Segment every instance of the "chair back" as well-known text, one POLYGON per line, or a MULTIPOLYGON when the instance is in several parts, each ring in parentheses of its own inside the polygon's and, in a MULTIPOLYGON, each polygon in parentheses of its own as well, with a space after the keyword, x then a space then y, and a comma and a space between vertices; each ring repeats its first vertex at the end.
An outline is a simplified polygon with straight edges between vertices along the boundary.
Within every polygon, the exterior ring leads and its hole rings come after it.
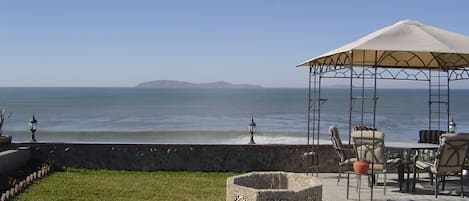
POLYGON ((458 133, 454 134, 441 134, 440 144, 435 162, 435 166, 436 170, 439 174, 452 173, 457 173, 461 171, 464 165, 465 158, 468 152, 469 146, 469 133, 458 133))
POLYGON ((352 132, 352 137, 354 144, 355 149, 357 154, 358 160, 364 160, 378 164, 385 164, 386 162, 384 144, 384 133, 380 131, 368 130, 357 130, 352 132))
POLYGON ((338 128, 334 126, 330 126, 332 127, 329 127, 329 131, 328 133, 334 149, 340 161, 341 162, 345 161, 347 158, 344 152, 343 146, 339 133, 338 128))
POLYGON ((440 138, 441 134, 445 133, 446 132, 439 130, 420 130, 419 133, 419 139, 418 143, 426 143, 439 144, 440 142, 440 138))

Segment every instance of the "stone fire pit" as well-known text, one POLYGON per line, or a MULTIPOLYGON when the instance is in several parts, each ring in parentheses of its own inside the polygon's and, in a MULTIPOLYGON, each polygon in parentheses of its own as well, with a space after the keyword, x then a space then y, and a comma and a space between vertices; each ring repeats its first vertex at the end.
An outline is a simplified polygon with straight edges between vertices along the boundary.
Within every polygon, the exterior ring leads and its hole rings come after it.
POLYGON ((273 172, 254 172, 227 178, 226 195, 226 201, 322 201, 322 185, 315 180, 316 177, 308 176, 303 173, 273 172))

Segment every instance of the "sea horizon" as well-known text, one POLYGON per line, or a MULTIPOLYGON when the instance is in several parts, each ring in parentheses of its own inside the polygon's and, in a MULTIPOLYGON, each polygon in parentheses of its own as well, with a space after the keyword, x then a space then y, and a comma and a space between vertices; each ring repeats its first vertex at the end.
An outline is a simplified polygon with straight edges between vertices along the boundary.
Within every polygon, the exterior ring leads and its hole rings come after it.
MULTIPOLYGON (((2 88, 36 88, 34 89, 43 88, 92 88, 90 89, 97 88, 101 88, 105 89, 107 88, 111 89, 116 88, 138 88, 142 89, 140 87, 132 86, 0 86, 0 90, 2 88)), ((308 89, 308 86, 302 87, 277 86, 262 86, 259 88, 196 88, 199 89, 247 89, 245 90, 254 89, 308 89)), ((392 86, 388 86, 384 87, 377 87, 377 90, 395 89, 404 90, 415 90, 413 89, 422 90, 428 90, 428 87, 408 87, 396 86, 398 87, 392 86)), ((339 86, 341 87, 335 86, 323 86, 322 89, 349 89, 349 86, 339 86)), ((469 90, 469 88, 465 87, 454 87, 456 88, 451 88, 450 91, 455 90, 469 90)), ((189 89, 187 88, 155 88, 148 87, 144 89, 189 89)))

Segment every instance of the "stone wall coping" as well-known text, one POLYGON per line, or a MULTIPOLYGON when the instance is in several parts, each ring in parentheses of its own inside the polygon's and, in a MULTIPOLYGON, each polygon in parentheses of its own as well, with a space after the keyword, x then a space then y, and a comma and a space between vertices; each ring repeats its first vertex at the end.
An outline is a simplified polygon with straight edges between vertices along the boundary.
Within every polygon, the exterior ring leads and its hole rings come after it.
POLYGON ((18 152, 18 150, 4 150, 6 151, 2 151, 0 152, 0 156, 7 155, 13 153, 18 152))
MULTIPOLYGON (((12 143, 20 146, 39 145, 43 144, 52 145, 68 145, 66 144, 75 145, 142 145, 155 146, 153 145, 162 146, 239 146, 260 147, 264 147, 285 146, 291 146, 310 147, 314 145, 300 144, 253 144, 255 145, 247 144, 192 144, 186 143, 188 144, 174 143, 138 143, 116 142, 33 142, 35 143, 27 142, 14 142, 12 143)), ((320 147, 330 146, 332 144, 319 144, 321 145, 317 145, 320 147)))

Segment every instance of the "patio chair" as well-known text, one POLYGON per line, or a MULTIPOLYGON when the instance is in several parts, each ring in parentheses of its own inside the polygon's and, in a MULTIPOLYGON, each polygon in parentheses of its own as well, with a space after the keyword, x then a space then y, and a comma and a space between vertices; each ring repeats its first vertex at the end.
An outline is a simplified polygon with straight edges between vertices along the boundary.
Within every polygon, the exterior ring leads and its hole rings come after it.
POLYGON ((452 175, 456 176, 459 174, 460 178, 461 194, 464 198, 463 179, 462 171, 465 159, 468 152, 469 146, 469 134, 458 133, 456 134, 442 134, 441 136, 439 148, 436 157, 435 161, 432 163, 426 161, 422 161, 418 160, 415 162, 414 173, 414 187, 415 189, 416 178, 416 174, 421 171, 430 173, 435 175, 435 198, 437 198, 439 193, 439 186, 440 180, 442 183, 442 190, 444 190, 445 183, 446 177, 452 175))
MULTIPOLYGON (((418 143, 424 143, 439 144, 441 134, 445 133, 445 131, 439 130, 419 130, 419 138, 418 143)), ((435 159, 435 150, 418 150, 418 156, 420 161, 427 161, 427 162, 436 160, 435 159)), ((415 154, 412 154, 412 158, 417 157, 415 154)), ((432 178, 432 173, 429 173, 430 177, 432 178)), ((433 185, 433 178, 430 183, 433 185)), ((418 179, 420 176, 420 174, 418 174, 418 179)))
POLYGON ((337 186, 340 181, 341 177, 341 174, 345 171, 351 170, 353 164, 356 160, 356 156, 355 152, 353 148, 345 148, 342 143, 342 141, 340 137, 338 128, 334 126, 331 126, 328 133, 334 149, 337 155, 339 160, 338 163, 338 170, 339 176, 338 174, 337 186))
POLYGON ((376 174, 383 174, 384 176, 383 182, 384 190, 384 194, 386 194, 387 177, 387 173, 391 170, 397 170, 399 178, 399 186, 402 191, 403 170, 403 166, 401 158, 388 159, 387 152, 384 145, 384 133, 379 131, 369 130, 362 130, 360 131, 352 131, 352 137, 354 144, 354 148, 356 151, 358 160, 365 160, 370 162, 369 169, 370 167, 369 174, 373 171, 373 175, 370 175, 372 179, 372 184, 376 186, 376 174))

